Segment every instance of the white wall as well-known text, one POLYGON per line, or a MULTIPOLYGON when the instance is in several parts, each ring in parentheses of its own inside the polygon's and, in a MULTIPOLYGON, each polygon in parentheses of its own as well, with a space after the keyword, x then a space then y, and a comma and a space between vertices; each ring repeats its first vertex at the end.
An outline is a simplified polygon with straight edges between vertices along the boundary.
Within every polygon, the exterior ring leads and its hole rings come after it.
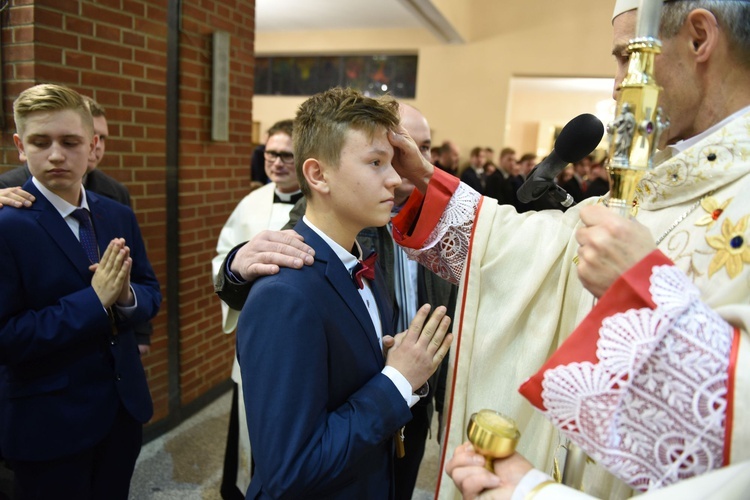
MULTIPOLYGON (((335 31, 320 33, 290 33, 256 34, 256 55, 313 53, 320 54, 369 52, 415 53, 419 55, 417 94, 413 104, 425 114, 433 130, 433 142, 438 143, 451 138, 462 148, 462 160, 467 159, 469 150, 476 145, 492 146, 497 150, 508 145, 520 150, 526 144, 523 131, 517 136, 511 133, 523 125, 510 123, 508 105, 511 78, 521 76, 575 76, 612 78, 615 67, 611 54, 611 15, 613 2, 593 0, 465 0, 471 5, 468 28, 464 10, 459 10, 461 18, 456 24, 472 36, 466 43, 454 45, 440 43, 427 30, 377 30, 335 31)), ((256 96, 253 101, 254 120, 260 121, 263 131, 278 119, 291 117, 304 98, 256 96)), ((541 109, 556 108, 569 119, 583 111, 571 99, 570 106, 554 97, 550 102, 523 114, 525 122, 542 122, 541 109)))

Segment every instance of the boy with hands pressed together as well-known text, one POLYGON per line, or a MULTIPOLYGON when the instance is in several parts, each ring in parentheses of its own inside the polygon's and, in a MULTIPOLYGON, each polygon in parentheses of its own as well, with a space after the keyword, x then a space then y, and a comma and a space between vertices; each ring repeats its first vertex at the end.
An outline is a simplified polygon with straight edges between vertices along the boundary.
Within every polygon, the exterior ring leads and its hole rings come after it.
POLYGON ((37 199, 30 208, 4 207, 0 212, 0 356, 0 449, 14 469, 20 499, 65 497, 87 499, 103 498, 126 499, 135 462, 141 447, 142 425, 152 417, 152 404, 132 326, 147 321, 157 313, 161 300, 158 282, 149 263, 135 216, 128 207, 86 191, 81 184, 89 156, 96 146, 92 117, 81 95, 66 87, 44 84, 23 91, 13 105, 17 131, 14 137, 21 161, 26 161, 33 176, 22 187, 37 199))
POLYGON ((295 163, 300 186, 308 202, 306 214, 294 229, 315 252, 315 263, 300 270, 282 268, 278 273, 255 281, 238 322, 238 349, 255 471, 247 493, 248 498, 363 498, 382 499, 393 498, 394 435, 411 417, 409 407, 419 400, 419 391, 441 362, 452 340, 445 308, 439 306, 428 320, 429 305, 421 307, 408 330, 391 338, 395 318, 372 256, 366 259, 355 239, 362 228, 385 225, 390 218, 395 189, 402 181, 391 165, 393 151, 386 134, 399 123, 398 104, 390 98, 372 99, 350 89, 333 89, 309 98, 299 109, 294 128, 295 163))

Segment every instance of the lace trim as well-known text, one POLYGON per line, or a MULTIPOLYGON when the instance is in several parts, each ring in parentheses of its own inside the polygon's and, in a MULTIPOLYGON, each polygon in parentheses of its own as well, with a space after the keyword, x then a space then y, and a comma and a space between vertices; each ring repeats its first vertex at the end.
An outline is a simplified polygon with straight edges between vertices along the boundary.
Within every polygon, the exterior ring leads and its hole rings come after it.
POLYGON ((631 310, 609 317, 602 323, 597 344, 597 364, 586 362, 560 366, 545 372, 542 396, 548 418, 601 465, 634 488, 642 491, 659 488, 722 466, 727 398, 728 365, 732 342, 732 328, 700 300, 699 292, 684 274, 672 266, 658 266, 653 269, 650 290, 656 309, 631 310))
POLYGON ((471 233, 481 195, 463 183, 460 183, 450 200, 439 221, 421 249, 416 249, 403 248, 410 258, 417 261, 442 278, 454 284, 458 284, 464 269, 468 257, 471 233))

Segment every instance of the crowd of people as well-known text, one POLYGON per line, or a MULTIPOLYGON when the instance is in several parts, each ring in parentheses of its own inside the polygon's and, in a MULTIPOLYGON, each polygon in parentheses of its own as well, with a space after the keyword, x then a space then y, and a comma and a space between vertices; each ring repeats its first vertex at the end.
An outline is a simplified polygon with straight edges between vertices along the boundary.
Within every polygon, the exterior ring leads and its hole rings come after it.
MULTIPOLYGON (((236 333, 233 399, 221 493, 224 498, 334 498, 411 499, 435 410, 438 414, 436 437, 442 443, 437 498, 626 498, 639 491, 647 498, 744 498, 750 486, 750 430, 743 418, 748 405, 748 326, 750 322, 750 203, 741 195, 748 183, 750 129, 750 2, 743 0, 692 0, 664 3, 660 30, 663 46, 654 73, 663 90, 660 105, 672 124, 661 134, 657 165, 644 175, 629 219, 607 209, 609 183, 602 155, 590 156, 565 168, 556 181, 577 203, 566 209, 549 197, 522 204, 516 194, 538 161, 535 155, 502 148, 495 163, 492 149, 475 146, 462 170, 459 147, 449 140, 434 148, 428 121, 418 109, 389 97, 372 98, 352 89, 333 88, 306 99, 294 116, 273 125, 254 155, 252 175, 259 185, 240 202, 221 230, 211 277, 222 304, 222 333, 236 333), (513 417, 523 435, 514 454, 489 463, 464 437, 472 413, 490 407, 513 417), (581 482, 572 488, 559 484, 556 470, 580 467, 581 482), (593 460, 572 462, 579 450, 593 460)), ((15 236, 0 240, 0 452, 14 470, 18 498, 126 498, 142 435, 153 410, 140 355, 148 351, 149 323, 160 307, 161 294, 124 187, 97 169, 109 130, 99 104, 61 85, 43 84, 24 90, 14 102, 15 144, 24 165, 0 178, 0 232, 15 236)), ((616 0, 613 16, 613 54, 619 63, 613 95, 617 99, 629 62, 628 44, 636 30, 636 0, 616 0)))

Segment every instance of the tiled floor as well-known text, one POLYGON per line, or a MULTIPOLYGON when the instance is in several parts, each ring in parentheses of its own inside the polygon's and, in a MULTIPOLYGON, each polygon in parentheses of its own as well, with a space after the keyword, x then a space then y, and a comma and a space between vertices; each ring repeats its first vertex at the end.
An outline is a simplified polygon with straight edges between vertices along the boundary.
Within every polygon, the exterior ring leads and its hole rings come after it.
MULTIPOLYGON (((168 433, 144 446, 139 458, 131 485, 130 499, 135 500, 165 500, 169 499, 192 500, 220 500, 219 490, 231 399, 229 392, 168 433)), ((428 440, 425 454, 413 500, 427 500, 432 498, 437 474, 439 448, 434 438, 428 440)))

